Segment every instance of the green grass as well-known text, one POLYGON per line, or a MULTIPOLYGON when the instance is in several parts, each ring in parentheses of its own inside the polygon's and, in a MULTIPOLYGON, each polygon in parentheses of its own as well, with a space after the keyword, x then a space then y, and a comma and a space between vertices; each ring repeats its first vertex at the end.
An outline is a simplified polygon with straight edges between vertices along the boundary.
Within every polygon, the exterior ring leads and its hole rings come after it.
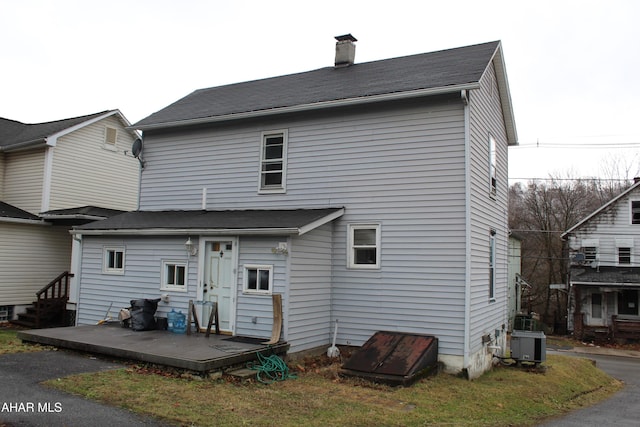
POLYGON ((514 426, 534 425, 545 418, 559 415, 604 399, 621 388, 622 384, 598 370, 589 360, 551 355, 544 365, 545 369, 528 371, 513 367, 498 367, 474 381, 443 374, 422 380, 410 387, 390 387, 370 384, 361 380, 339 378, 336 365, 298 374, 299 378, 267 385, 256 383, 235 384, 222 380, 197 380, 172 377, 135 368, 73 376, 47 382, 49 386, 181 425, 214 426, 297 426, 301 425, 316 426, 336 425, 347 426, 381 425, 386 426, 514 426))
POLYGON ((16 330, 4 327, 0 327, 0 355, 4 354, 15 353, 27 352, 42 351, 45 347, 38 345, 23 344, 20 339, 16 338, 16 330))
MULTIPOLYGON (((239 384, 222 379, 206 379, 138 365, 117 370, 71 376, 45 382, 48 386, 179 425, 212 426, 325 426, 329 425, 352 426, 532 426, 546 418, 561 415, 571 410, 589 405, 607 398, 624 386, 598 369, 587 359, 548 355, 542 369, 525 370, 514 367, 498 366, 475 381, 443 374, 421 380, 409 387, 387 387, 352 378, 346 379, 338 375, 339 364, 325 366, 316 360, 304 364, 306 371, 297 373, 298 378, 266 385, 253 381, 239 384)), ((0 354, 28 351, 43 351, 46 347, 21 344, 15 330, 0 328, 0 354)))

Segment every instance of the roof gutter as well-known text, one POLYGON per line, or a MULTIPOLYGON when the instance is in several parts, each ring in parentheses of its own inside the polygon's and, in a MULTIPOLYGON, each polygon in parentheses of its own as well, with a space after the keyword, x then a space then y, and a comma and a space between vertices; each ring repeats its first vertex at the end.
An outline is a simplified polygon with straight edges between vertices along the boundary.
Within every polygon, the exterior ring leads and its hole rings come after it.
POLYGON ((46 145, 48 139, 44 138, 39 138, 34 140, 26 141, 13 144, 4 146, 0 146, 0 152, 8 152, 17 151, 30 148, 35 146, 42 145, 46 145))
POLYGON ((178 127, 254 118, 271 115, 279 114, 305 112, 322 109, 360 105, 379 102, 402 100, 420 97, 451 93, 458 93, 461 91, 481 88, 478 82, 464 84, 433 88, 420 89, 409 91, 351 98, 338 100, 324 101, 314 103, 283 107, 278 107, 269 109, 229 114, 168 122, 137 126, 128 127, 128 129, 137 129, 143 131, 174 127, 178 127))
POLYGON ((584 286, 607 287, 640 287, 640 283, 632 283, 610 282, 580 282, 572 281, 571 284, 573 286, 577 285, 584 286))
POLYGON ((1 219, 0 217, 0 222, 5 223, 27 224, 33 225, 37 225, 50 226, 51 224, 43 220, 38 220, 26 219, 18 218, 2 217, 1 219))
POLYGON ((92 215, 74 214, 59 215, 51 214, 41 214, 40 217, 50 220, 74 219, 89 220, 95 221, 105 219, 108 217, 92 215))
POLYGON ((294 227, 290 228, 245 228, 239 229, 193 228, 179 228, 173 229, 161 228, 139 229, 114 229, 104 230, 74 229, 70 230, 71 235, 96 236, 106 236, 115 235, 120 236, 124 235, 147 236, 168 236, 190 234, 205 234, 228 235, 299 235, 304 233, 303 228, 294 227))

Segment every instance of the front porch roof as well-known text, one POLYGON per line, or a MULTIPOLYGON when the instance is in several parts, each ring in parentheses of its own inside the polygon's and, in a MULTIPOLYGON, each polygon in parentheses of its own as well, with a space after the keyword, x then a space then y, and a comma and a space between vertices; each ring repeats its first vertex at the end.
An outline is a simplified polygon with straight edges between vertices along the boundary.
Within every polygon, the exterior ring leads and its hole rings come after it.
POLYGON ((177 210, 155 211, 136 211, 124 213, 107 219, 75 227, 71 232, 72 234, 93 235, 174 235, 187 233, 194 234, 205 234, 209 233, 233 235, 265 234, 278 235, 290 234, 295 235, 301 235, 338 218, 344 214, 344 208, 323 208, 325 209, 253 210, 177 210))
POLYGON ((640 287, 640 268, 636 267, 611 267, 604 266, 597 268, 586 267, 584 268, 571 268, 571 285, 621 287, 640 287))

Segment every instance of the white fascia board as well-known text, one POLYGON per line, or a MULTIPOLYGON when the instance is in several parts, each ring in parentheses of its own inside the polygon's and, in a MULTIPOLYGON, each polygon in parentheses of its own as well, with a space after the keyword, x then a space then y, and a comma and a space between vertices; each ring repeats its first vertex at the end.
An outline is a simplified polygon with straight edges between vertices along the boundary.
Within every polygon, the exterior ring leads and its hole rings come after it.
POLYGON ((3 217, 1 218, 0 219, 0 223, 7 223, 26 224, 35 225, 50 226, 51 224, 43 220, 34 220, 17 218, 3 217))
POLYGON ((342 208, 335 212, 317 220, 299 228, 299 235, 302 235, 319 227, 340 217, 344 214, 345 210, 346 209, 342 208))
POLYGON ((78 230, 74 229, 70 230, 71 235, 95 236, 122 235, 149 236, 162 236, 183 235, 187 234, 204 236, 209 235, 300 235, 300 228, 282 228, 228 229, 170 229, 162 228, 160 229, 125 229, 103 230, 86 230, 82 229, 78 230))
MULTIPOLYGON (((99 116, 87 120, 70 127, 64 129, 47 137, 47 145, 54 146, 57 144, 57 139, 63 136, 94 123, 116 114, 123 118, 119 110, 111 110, 99 116)), ((125 118, 125 123, 127 122, 125 118)))
POLYGON ((390 101, 407 99, 451 93, 456 93, 466 89, 477 89, 481 86, 477 82, 464 84, 433 88, 421 89, 411 91, 376 95, 345 99, 341 100, 323 101, 315 103, 273 108, 265 110, 254 111, 216 116, 145 125, 134 128, 143 131, 158 129, 195 125, 235 120, 253 118, 277 114, 293 113, 324 109, 366 104, 386 101, 390 101))
POLYGON ((506 67, 502 51, 502 44, 500 41, 489 64, 494 66, 498 88, 500 96, 500 101, 505 121, 505 128, 507 135, 507 139, 508 145, 513 146, 519 145, 518 140, 512 101, 506 71, 506 67))

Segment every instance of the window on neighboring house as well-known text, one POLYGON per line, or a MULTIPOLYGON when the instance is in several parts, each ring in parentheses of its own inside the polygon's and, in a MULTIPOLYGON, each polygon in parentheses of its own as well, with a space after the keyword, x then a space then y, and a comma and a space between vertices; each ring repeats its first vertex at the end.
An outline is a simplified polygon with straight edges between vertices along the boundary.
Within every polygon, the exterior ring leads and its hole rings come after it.
POLYGON ((110 274, 124 274, 125 251, 123 247, 103 247, 103 273, 110 274))
POLYGON ((272 291, 273 269, 273 265, 245 265, 244 268, 243 293, 251 293, 270 294, 272 291))
POLYGON ((640 201, 631 201, 631 223, 634 224, 640 224, 640 201))
POLYGON ((638 290, 623 290, 618 292, 618 314, 627 315, 631 315, 638 316, 638 290))
POLYGON ((116 148, 117 136, 117 128, 107 127, 105 129, 105 138, 104 147, 109 149, 111 150, 115 150, 116 148))
POLYGON ((629 247, 618 247, 618 264, 631 264, 631 248, 629 247))
POLYGON ((162 290, 187 291, 186 286, 186 262, 162 261, 162 277, 161 288, 162 290))
POLYGON ((585 258, 584 258, 586 262, 596 261, 597 259, 597 247, 595 246, 587 246, 582 248, 582 253, 583 253, 585 258))
POLYGON ((279 131, 277 132, 263 133, 262 140, 260 166, 260 191, 265 193, 272 192, 285 192, 286 170, 287 144, 288 136, 287 131, 279 131))
POLYGON ((489 135, 489 175, 490 195, 494 198, 497 194, 497 171, 496 148, 496 142, 492 135, 489 135))
POLYGON ((600 293, 595 293, 591 294, 591 317, 595 319, 601 319, 602 317, 602 294, 600 293))
POLYGON ((380 267, 380 224, 350 224, 348 227, 348 246, 349 250, 348 259, 348 264, 350 268, 376 269, 380 267))
POLYGON ((489 247, 489 298, 490 302, 495 300, 495 293, 496 271, 496 247, 495 230, 490 230, 489 247))

